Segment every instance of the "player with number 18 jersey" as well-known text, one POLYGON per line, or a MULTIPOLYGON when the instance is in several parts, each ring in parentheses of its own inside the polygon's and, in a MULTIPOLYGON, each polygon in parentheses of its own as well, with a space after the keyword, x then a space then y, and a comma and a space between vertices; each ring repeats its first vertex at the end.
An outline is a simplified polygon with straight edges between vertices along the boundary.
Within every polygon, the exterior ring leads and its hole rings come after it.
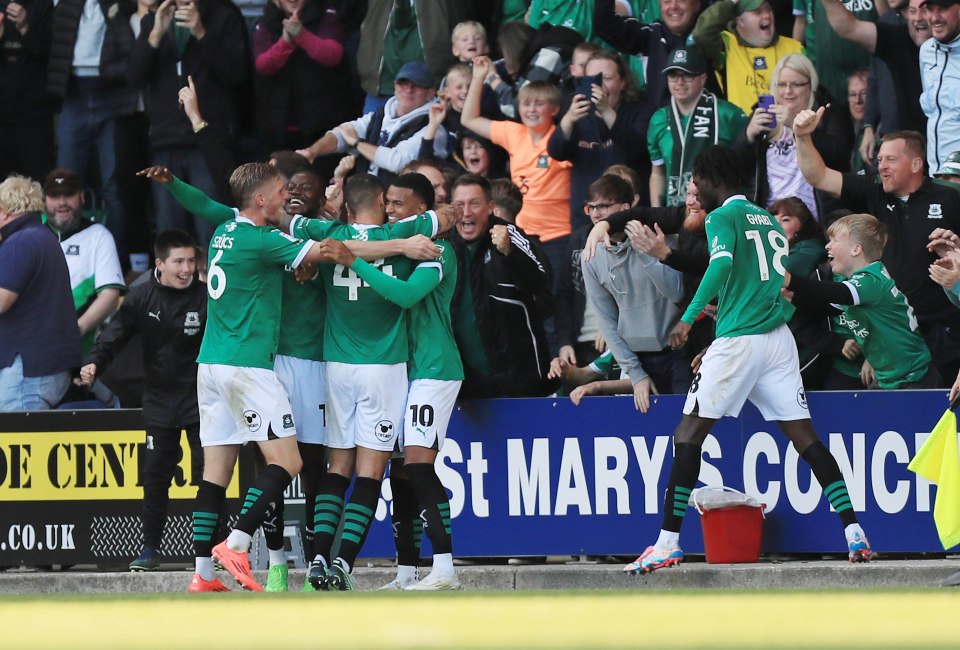
POLYGON ((715 337, 727 337, 768 332, 788 321, 796 308, 780 294, 785 272, 783 261, 789 250, 787 239, 780 225, 768 212, 739 195, 731 197, 706 217, 705 225, 710 251, 710 261, 728 256, 732 262, 729 273, 721 285, 701 286, 681 320, 691 325, 713 296, 719 294, 719 301, 715 337))

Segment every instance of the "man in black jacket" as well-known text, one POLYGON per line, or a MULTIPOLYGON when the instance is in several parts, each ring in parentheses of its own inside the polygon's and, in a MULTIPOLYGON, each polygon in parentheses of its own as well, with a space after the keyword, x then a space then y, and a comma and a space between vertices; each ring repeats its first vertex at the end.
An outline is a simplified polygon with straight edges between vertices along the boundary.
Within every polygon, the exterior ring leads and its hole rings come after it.
POLYGON ((206 285, 196 278, 196 245, 188 233, 173 230, 160 233, 155 242, 156 269, 148 281, 133 288, 124 301, 117 315, 101 334, 87 364, 81 368, 80 383, 90 385, 131 339, 139 333, 142 338, 145 372, 143 411, 146 428, 146 441, 142 480, 144 487, 143 525, 143 551, 129 566, 132 571, 157 570, 160 565, 160 548, 167 512, 168 490, 182 457, 180 431, 185 428, 191 451, 191 483, 198 484, 202 476, 203 454, 199 439, 199 414, 197 400, 197 357, 206 321, 207 296, 206 285))
POLYGON ((453 202, 464 214, 451 237, 457 256, 460 270, 451 310, 455 335, 464 366, 465 378, 460 396, 467 398, 539 396, 547 395, 552 387, 546 375, 550 361, 543 326, 542 297, 549 292, 550 276, 546 260, 536 255, 527 236, 520 229, 493 216, 491 187, 488 179, 474 174, 466 174, 456 180, 453 191, 453 202))
POLYGON ((807 182, 816 189, 838 197, 842 206, 854 212, 871 214, 886 226, 889 238, 883 250, 882 261, 900 291, 905 294, 941 377, 947 382, 960 371, 960 312, 951 303, 941 287, 932 280, 928 269, 937 256, 927 248, 930 234, 937 229, 957 231, 960 227, 960 195, 952 185, 928 177, 925 173, 925 141, 920 133, 909 131, 888 133, 878 152, 878 174, 874 177, 840 172, 827 166, 811 138, 826 110, 822 107, 816 111, 804 110, 794 120, 798 164, 807 182))
MULTIPOLYGON (((221 196, 199 148, 196 133, 205 128, 222 130, 227 135, 235 135, 240 118, 238 109, 243 105, 238 92, 249 76, 247 35, 241 14, 232 4, 218 0, 165 0, 155 13, 148 13, 142 20, 140 33, 130 58, 127 79, 131 86, 147 88, 152 164, 167 167, 172 173, 205 193, 226 203, 230 197, 221 196), (194 81, 199 101, 208 124, 193 126, 178 103, 178 93, 188 82, 188 75, 194 81)), ((213 226, 196 218, 190 226, 185 212, 164 189, 154 184, 153 191, 158 231, 174 228, 192 231, 198 242, 205 249, 213 232, 213 226)))
POLYGON ((45 80, 50 50, 53 7, 51 0, 13 0, 6 4, 4 17, 0 22, 0 95, 8 99, 0 108, 0 131, 5 134, 0 140, 0 180, 15 172, 39 180, 54 166, 55 151, 53 122, 54 106, 46 94, 45 80))

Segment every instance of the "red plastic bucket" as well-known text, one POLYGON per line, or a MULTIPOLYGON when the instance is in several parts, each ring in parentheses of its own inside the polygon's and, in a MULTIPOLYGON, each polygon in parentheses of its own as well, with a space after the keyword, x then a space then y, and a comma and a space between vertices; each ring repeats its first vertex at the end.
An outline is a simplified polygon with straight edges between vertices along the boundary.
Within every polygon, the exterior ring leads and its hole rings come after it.
POLYGON ((763 507, 738 505, 701 511, 701 519, 706 561, 714 564, 755 563, 759 561, 762 537, 763 516, 763 507))

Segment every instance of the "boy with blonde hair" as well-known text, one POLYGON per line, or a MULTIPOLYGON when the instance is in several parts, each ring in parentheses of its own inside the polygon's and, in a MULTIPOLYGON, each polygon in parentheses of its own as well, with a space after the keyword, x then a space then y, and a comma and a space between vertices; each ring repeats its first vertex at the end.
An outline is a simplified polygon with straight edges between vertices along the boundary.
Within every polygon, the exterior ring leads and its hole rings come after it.
POLYGON ((831 269, 840 282, 820 282, 786 274, 785 287, 795 292, 794 303, 801 308, 840 312, 840 323, 849 329, 862 349, 865 361, 861 376, 882 389, 935 388, 940 386, 940 375, 931 362, 931 355, 918 329, 918 324, 905 295, 899 291, 886 268, 880 260, 887 241, 886 226, 869 214, 854 214, 843 217, 832 224, 827 231, 829 241, 826 246, 831 269))
POLYGON ((559 88, 546 82, 532 81, 523 86, 519 93, 519 116, 522 124, 504 120, 491 120, 480 115, 480 101, 484 80, 494 69, 489 57, 477 57, 473 64, 473 77, 461 118, 464 127, 502 147, 509 152, 511 179, 523 195, 523 206, 517 217, 516 223, 525 233, 539 237, 552 267, 557 268, 562 264, 567 241, 571 231, 569 200, 571 162, 554 160, 547 152, 547 144, 555 128, 554 119, 560 110, 561 94, 559 88))
POLYGON ((468 20, 458 23, 453 29, 451 35, 452 52, 454 56, 460 62, 469 64, 475 57, 486 55, 488 51, 487 35, 484 26, 476 21, 468 20))

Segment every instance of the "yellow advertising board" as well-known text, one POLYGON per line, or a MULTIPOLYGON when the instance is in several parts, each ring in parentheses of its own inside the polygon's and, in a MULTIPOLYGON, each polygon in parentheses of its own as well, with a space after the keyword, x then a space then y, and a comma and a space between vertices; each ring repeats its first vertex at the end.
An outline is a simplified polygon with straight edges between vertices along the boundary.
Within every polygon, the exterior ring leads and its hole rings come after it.
MULTIPOLYGON (((142 499, 142 484, 139 479, 146 444, 144 430, 86 431, 62 431, 4 432, 0 439, 0 502, 41 501, 85 501, 142 499)), ((184 432, 181 436, 182 459, 178 465, 169 493, 171 499, 194 499, 197 487, 190 484, 191 466, 191 451, 184 432)), ((227 498, 239 498, 239 479, 236 471, 227 490, 227 498)))

